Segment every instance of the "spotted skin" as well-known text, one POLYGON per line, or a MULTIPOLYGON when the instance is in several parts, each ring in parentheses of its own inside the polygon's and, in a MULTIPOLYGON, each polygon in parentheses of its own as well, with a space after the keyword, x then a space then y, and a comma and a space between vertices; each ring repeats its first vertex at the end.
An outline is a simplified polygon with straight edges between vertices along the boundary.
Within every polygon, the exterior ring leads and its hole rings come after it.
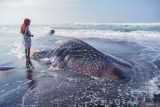
POLYGON ((113 61, 112 58, 109 57, 105 55, 99 51, 88 44, 80 40, 76 39, 71 39, 73 40, 69 40, 61 45, 55 48, 51 58, 50 57, 51 63, 51 67, 65 69, 63 70, 68 70, 80 73, 82 73, 96 77, 102 78, 110 80, 114 79, 118 79, 125 78, 123 74, 122 75, 122 70, 121 70, 114 65, 112 61, 113 61))

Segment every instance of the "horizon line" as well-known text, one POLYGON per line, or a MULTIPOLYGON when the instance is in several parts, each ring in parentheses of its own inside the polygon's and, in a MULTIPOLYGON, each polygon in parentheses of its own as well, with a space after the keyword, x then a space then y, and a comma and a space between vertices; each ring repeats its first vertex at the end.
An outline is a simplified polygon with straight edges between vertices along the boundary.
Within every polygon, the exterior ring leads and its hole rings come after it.
MULTIPOLYGON (((63 24, 156 24, 160 25, 160 22, 116 22, 110 23, 112 22, 107 23, 107 22, 102 23, 94 22, 95 23, 89 22, 71 22, 67 23, 53 23, 47 24, 49 23, 43 24, 31 24, 31 26, 38 25, 50 25, 63 24)), ((22 25, 20 24, 1 24, 0 26, 7 25, 22 25)))

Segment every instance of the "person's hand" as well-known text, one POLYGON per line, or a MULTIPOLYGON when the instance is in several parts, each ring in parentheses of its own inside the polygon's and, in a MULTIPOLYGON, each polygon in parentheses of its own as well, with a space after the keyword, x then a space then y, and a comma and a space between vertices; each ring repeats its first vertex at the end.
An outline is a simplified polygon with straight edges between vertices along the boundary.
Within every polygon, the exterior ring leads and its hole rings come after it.
POLYGON ((31 37, 34 37, 34 35, 31 35, 31 37))

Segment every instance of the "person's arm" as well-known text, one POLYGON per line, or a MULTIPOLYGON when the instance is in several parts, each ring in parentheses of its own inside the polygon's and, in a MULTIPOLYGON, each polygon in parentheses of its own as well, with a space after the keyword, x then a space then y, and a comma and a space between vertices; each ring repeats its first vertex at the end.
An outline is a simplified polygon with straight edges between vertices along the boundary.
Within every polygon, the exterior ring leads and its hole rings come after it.
POLYGON ((33 37, 35 35, 32 35, 29 29, 29 27, 27 27, 26 30, 26 35, 29 36, 33 37))

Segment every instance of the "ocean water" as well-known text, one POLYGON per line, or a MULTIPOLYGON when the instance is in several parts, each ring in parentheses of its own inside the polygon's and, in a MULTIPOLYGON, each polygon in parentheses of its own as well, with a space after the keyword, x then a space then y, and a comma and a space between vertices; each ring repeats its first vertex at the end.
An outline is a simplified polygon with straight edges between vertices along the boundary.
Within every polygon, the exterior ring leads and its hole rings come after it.
POLYGON ((128 73, 129 81, 106 81, 84 75, 61 70, 54 69, 50 69, 49 65, 45 64, 45 59, 39 62, 32 60, 36 68, 35 70, 26 70, 25 65, 24 49, 22 43, 22 36, 19 32, 19 25, 6 25, 0 26, 0 67, 13 67, 16 69, 8 70, 0 70, 0 107, 17 107, 21 106, 54 107, 62 107, 66 106, 70 107, 79 106, 83 106, 90 107, 88 106, 116 107, 120 106, 129 107, 155 107, 159 107, 160 97, 159 81, 160 73, 160 23, 97 23, 73 23, 71 24, 64 24, 42 25, 31 25, 30 28, 34 36, 32 39, 32 54, 36 51, 49 50, 54 49, 59 43, 63 43, 67 38, 76 38, 82 40, 86 42, 97 49, 104 54, 109 55, 113 57, 118 60, 122 60, 132 65, 134 71, 128 73), (52 29, 56 30, 54 35, 50 35, 49 32, 52 29))

